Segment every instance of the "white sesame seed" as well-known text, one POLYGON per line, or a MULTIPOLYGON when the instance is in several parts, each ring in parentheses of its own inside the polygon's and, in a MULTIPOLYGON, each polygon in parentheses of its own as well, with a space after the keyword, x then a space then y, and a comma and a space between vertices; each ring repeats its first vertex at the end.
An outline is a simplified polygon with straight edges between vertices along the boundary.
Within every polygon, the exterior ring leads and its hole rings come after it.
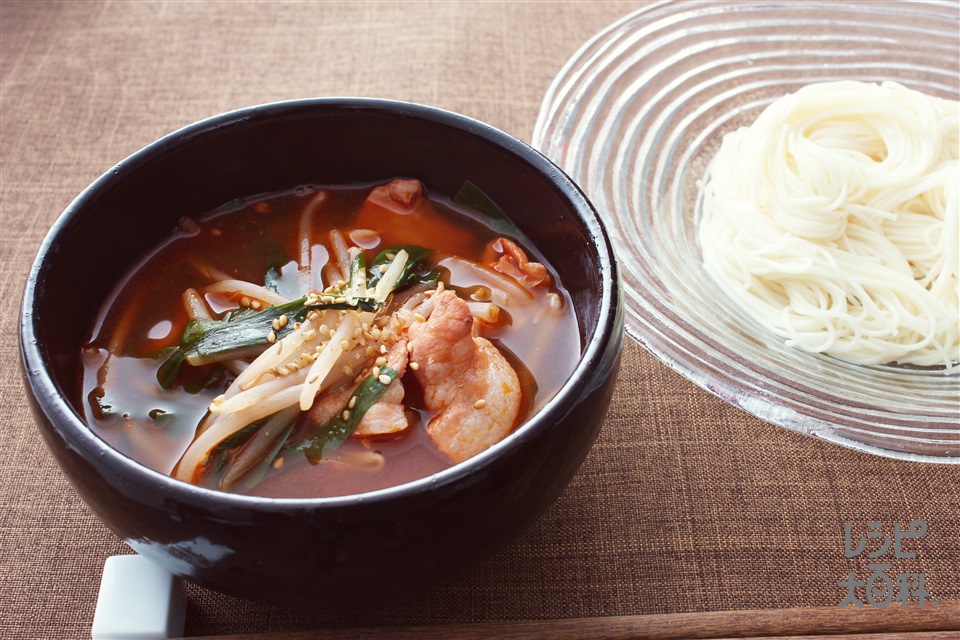
POLYGON ((419 370, 420 367, 419 363, 415 362, 411 362, 409 365, 410 368, 415 371, 419 370))
POLYGON ((482 399, 478 399, 474 404, 474 408, 477 409, 481 409, 485 407, 486 405, 486 400, 482 399))
POLYGON ((384 375, 379 375, 378 379, 381 384, 388 385, 392 382, 391 378, 387 375, 383 374, 384 375))
POLYGON ((276 342, 277 338, 277 334, 272 330, 267 334, 267 341, 272 344, 276 342))

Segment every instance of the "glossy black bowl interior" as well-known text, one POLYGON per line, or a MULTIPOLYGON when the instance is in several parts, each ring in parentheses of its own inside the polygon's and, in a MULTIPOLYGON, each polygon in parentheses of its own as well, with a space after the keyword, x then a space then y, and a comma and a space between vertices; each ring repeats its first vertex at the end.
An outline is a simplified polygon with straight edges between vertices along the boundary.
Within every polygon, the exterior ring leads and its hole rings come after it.
POLYGON ((415 587, 476 561, 514 536, 555 500, 581 463, 597 433, 612 394, 622 339, 622 316, 618 276, 611 246, 595 211, 578 188, 558 168, 528 146, 484 124, 444 111, 411 104, 365 99, 316 99, 266 105, 211 118, 169 135, 120 163, 83 192, 61 216, 42 246, 27 283, 21 314, 21 347, 24 378, 43 437, 82 499, 131 547, 175 573, 211 588, 247 597, 284 601, 395 592, 415 587), (234 199, 310 183, 368 183, 402 176, 419 178, 434 192, 452 195, 466 179, 473 181, 504 209, 553 266, 573 298, 584 344, 581 363, 557 396, 519 430, 483 454, 432 477, 395 488, 343 498, 281 500, 231 495, 193 487, 152 471, 116 452, 93 434, 79 418, 81 353, 100 307, 121 276, 174 229, 182 216, 197 216, 234 199))

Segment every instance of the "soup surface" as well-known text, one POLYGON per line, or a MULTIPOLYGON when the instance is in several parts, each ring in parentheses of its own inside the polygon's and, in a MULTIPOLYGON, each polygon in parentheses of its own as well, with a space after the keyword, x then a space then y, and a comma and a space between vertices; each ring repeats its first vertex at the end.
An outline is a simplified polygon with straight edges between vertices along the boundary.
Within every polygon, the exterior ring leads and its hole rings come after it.
POLYGON ((416 180, 398 179, 383 185, 308 186, 233 202, 197 220, 183 219, 175 233, 126 276, 103 307, 83 355, 83 406, 89 425, 111 446, 152 469, 210 488, 272 497, 319 497, 368 492, 425 477, 479 453, 514 430, 561 388, 580 356, 579 331, 569 298, 554 274, 492 202, 469 182, 452 198, 432 195, 416 180))

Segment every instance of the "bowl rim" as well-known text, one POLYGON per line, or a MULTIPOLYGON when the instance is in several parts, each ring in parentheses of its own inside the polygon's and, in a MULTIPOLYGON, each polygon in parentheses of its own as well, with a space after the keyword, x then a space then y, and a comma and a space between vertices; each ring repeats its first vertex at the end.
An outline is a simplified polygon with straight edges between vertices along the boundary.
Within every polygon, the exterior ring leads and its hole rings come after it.
POLYGON ((593 369, 602 363, 612 341, 618 353, 624 340, 620 276, 613 245, 600 216, 581 188, 555 163, 530 145, 488 124, 453 111, 417 103, 369 97, 321 97, 271 102, 224 112, 187 125, 165 135, 130 154, 83 189, 57 218, 41 243, 26 280, 19 316, 20 365, 25 387, 56 432, 88 460, 95 460, 117 473, 163 489, 166 500, 203 507, 213 506, 272 512, 343 508, 407 498, 466 480, 490 467, 499 457, 552 425, 589 389, 593 369), (129 174, 137 171, 157 156, 226 127, 241 126, 246 122, 274 119, 297 111, 365 111, 373 114, 408 117, 478 137, 501 148, 534 169, 557 189, 570 204, 578 223, 588 233, 599 268, 600 300, 596 324, 588 328, 581 358, 563 385, 534 415, 499 442, 471 458, 423 478, 369 492, 329 497, 299 498, 277 498, 236 494, 192 485, 152 469, 121 453, 102 440, 70 406, 45 363, 33 312, 38 284, 45 273, 45 258, 79 212, 129 174))

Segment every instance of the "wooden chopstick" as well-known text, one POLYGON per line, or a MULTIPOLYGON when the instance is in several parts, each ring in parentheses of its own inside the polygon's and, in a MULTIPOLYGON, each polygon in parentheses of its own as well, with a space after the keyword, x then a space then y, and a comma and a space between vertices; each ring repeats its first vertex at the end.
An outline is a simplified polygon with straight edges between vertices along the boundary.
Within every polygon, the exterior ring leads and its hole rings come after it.
POLYGON ((894 633, 899 637, 914 639, 955 640, 960 636, 960 603, 942 601, 935 606, 929 602, 922 608, 914 604, 906 608, 891 605, 885 608, 826 607, 708 612, 696 613, 478 623, 472 624, 377 627, 354 629, 327 629, 315 631, 208 636, 198 640, 366 640, 387 637, 391 640, 478 640, 482 638, 501 640, 629 640, 644 638, 652 640, 762 638, 766 640, 839 639, 878 640, 894 633))

